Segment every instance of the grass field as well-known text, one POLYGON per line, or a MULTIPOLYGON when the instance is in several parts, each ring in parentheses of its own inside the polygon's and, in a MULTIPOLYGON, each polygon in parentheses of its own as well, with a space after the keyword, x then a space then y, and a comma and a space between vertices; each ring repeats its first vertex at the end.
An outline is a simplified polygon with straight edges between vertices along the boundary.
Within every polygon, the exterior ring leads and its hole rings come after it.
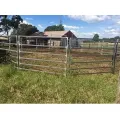
POLYGON ((47 74, 38 72, 22 71, 18 70, 18 71, 9 65, 0 65, 0 103, 114 103, 116 99, 117 87, 117 80, 118 74, 114 74, 116 75, 110 74, 89 75, 73 76, 71 75, 65 78, 66 77, 59 75, 61 76, 47 74))
MULTIPOLYGON (((70 66, 71 71, 68 77, 64 77, 63 74, 65 73, 66 63, 65 65, 66 58, 65 53, 66 55, 66 49, 61 49, 37 48, 39 49, 33 48, 22 48, 21 51, 33 52, 35 53, 24 53, 20 52, 20 68, 24 68, 50 72, 61 73, 61 75, 51 75, 46 73, 27 71, 17 70, 11 65, 0 65, 0 103, 115 103, 117 90, 117 80, 118 74, 111 74, 113 48, 109 49, 103 49, 102 54, 101 53, 102 48, 97 48, 97 44, 91 44, 92 49, 89 48, 89 44, 86 44, 83 46, 87 48, 83 49, 71 49, 70 66), (87 73, 106 72, 110 72, 106 74, 102 74, 78 75, 81 73, 87 73), (111 62, 90 63, 86 63, 90 61, 109 61, 111 62), (38 60, 28 60, 28 58, 40 59, 38 60), (78 62, 87 62, 85 63, 76 63, 78 62), (54 68, 56 67, 62 68, 63 69, 54 68), (60 55, 54 55, 58 53, 60 55), (48 65, 50 67, 44 67, 48 65), (35 66, 31 66, 31 64, 34 65, 35 66)), ((16 52, 11 52, 12 60, 17 62, 17 56, 16 52)), ((116 67, 118 70, 120 65, 119 56, 117 56, 118 63, 117 61, 116 67)), ((12 47, 10 48, 16 50, 16 48, 12 47)), ((107 44, 104 46, 109 47, 109 45, 107 44)), ((110 46, 113 47, 113 44, 110 46)))

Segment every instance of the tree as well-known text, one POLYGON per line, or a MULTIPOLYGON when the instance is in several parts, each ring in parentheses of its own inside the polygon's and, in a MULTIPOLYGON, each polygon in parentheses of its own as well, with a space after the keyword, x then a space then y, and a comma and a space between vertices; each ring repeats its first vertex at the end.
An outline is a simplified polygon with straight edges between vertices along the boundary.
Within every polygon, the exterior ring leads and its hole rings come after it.
POLYGON ((95 34, 92 40, 96 42, 100 41, 99 40, 99 35, 97 34, 95 34))
POLYGON ((65 30, 63 25, 61 23, 60 25, 55 25, 49 26, 43 31, 64 31, 65 30))
POLYGON ((120 39, 119 35, 118 37, 117 35, 115 38, 114 36, 114 40, 120 39))
POLYGON ((17 32, 17 37, 18 35, 18 29, 21 22, 23 22, 23 20, 20 15, 13 15, 11 21, 11 22, 13 29, 15 29, 17 32))
POLYGON ((11 21, 10 19, 9 19, 7 15, 1 15, 0 18, 1 18, 0 23, 0 32, 6 32, 3 34, 7 33, 8 36, 8 33, 11 28, 11 24, 12 26, 11 21))
MULTIPOLYGON (((20 35, 24 35, 28 36, 34 33, 39 31, 36 27, 31 25, 25 24, 21 23, 23 24, 20 24, 18 30, 17 28, 17 32, 15 28, 12 33, 11 34, 11 35, 15 35, 19 34, 20 35)), ((16 40, 15 36, 14 38, 13 36, 11 39, 11 43, 12 41, 14 43, 16 40)), ((23 38, 23 40, 26 40, 26 38, 23 38)))
POLYGON ((8 15, 1 15, 0 18, 1 18, 0 23, 0 32, 4 32, 3 31, 7 32, 7 36, 8 35, 8 31, 12 28, 17 30, 21 22, 23 22, 23 20, 20 15, 13 15, 11 19, 8 18, 8 15))
POLYGON ((12 35, 17 35, 17 33, 20 35, 30 35, 34 33, 39 31, 36 27, 31 25, 25 24, 20 24, 18 30, 18 32, 16 32, 15 28, 11 34, 12 35))

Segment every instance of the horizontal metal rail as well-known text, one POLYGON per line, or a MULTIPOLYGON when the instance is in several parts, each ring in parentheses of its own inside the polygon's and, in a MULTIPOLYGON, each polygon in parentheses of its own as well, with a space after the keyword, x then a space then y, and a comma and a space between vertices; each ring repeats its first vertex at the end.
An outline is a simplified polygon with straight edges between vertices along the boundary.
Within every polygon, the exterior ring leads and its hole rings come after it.
POLYGON ((2 36, 0 34, 0 37, 8 38, 9 37, 16 37, 18 35, 14 35, 2 36))
POLYGON ((90 62, 85 61, 87 62, 83 61, 81 62, 71 62, 74 63, 93 63, 106 62, 113 62, 111 61, 88 61, 90 62))
POLYGON ((35 53, 39 53, 45 55, 54 55, 58 56, 56 55, 61 56, 65 56, 65 54, 55 54, 51 53, 53 54, 49 53, 42 53, 38 51, 39 52, 32 52, 24 51, 20 51, 20 53, 31 53, 31 54, 35 53))
POLYGON ((71 53, 71 55, 74 59, 76 57, 78 58, 78 57, 83 57, 83 56, 92 56, 92 57, 95 56, 95 57, 111 57, 112 56, 112 54, 110 55, 110 54, 102 54, 102 55, 101 54, 86 54, 85 52, 83 55, 82 53, 75 53, 75 54, 74 53, 71 53), (74 56, 77 55, 77 56, 74 56), (79 55, 79 56, 78 56, 79 55))
POLYGON ((74 70, 87 69, 95 69, 106 68, 104 69, 108 68, 112 68, 110 67, 89 67, 87 68, 71 68, 68 70, 74 70))
MULTIPOLYGON (((28 36, 22 35, 18 35, 18 37, 23 38, 66 38, 67 39, 69 37, 54 37, 50 36, 52 37, 44 36, 28 36)), ((10 35, 8 36, 0 36, 1 37, 7 38, 10 37, 17 37, 17 35, 10 35)))
POLYGON ((3 44, 10 45, 8 44, 13 45, 18 45, 15 43, 8 43, 0 42, 0 44, 3 44))
POLYGON ((65 68, 58 67, 46 66, 41 65, 31 64, 20 63, 20 65, 32 66, 39 67, 51 68, 56 69, 60 69, 64 70, 65 68))
POLYGON ((91 74, 100 74, 107 73, 111 73, 111 71, 107 71, 109 72, 102 72, 90 73, 73 73, 73 75, 78 75, 91 74))
POLYGON ((40 65, 30 64, 20 63, 20 65, 32 66, 36 67, 40 67, 51 68, 56 69, 60 69, 64 70, 65 68, 58 67, 46 66, 40 65))
MULTIPOLYGON (((87 47, 82 47, 78 48, 79 49, 108 49, 112 50, 114 48, 112 47, 102 47, 104 48, 98 47, 89 47, 91 48, 87 47)), ((75 47, 72 48, 74 49, 75 47)), ((77 46, 76 48, 77 50, 77 46)))
POLYGON ((28 38, 61 38, 68 39, 68 37, 54 37, 50 36, 52 37, 44 36, 27 36, 21 35, 18 37, 23 38, 21 37, 28 38))
POLYGON ((20 57, 20 59, 32 60, 41 61, 51 62, 62 63, 66 63, 66 61, 59 61, 55 60, 57 61, 53 60, 48 60, 40 59, 28 58, 20 57))
MULTIPOLYGON (((19 67, 18 69, 30 71, 37 72, 47 73, 52 74, 57 74, 61 75, 62 73, 50 72, 37 70, 29 69, 19 67)), ((17 68, 17 67, 16 66, 16 68, 17 68)))
POLYGON ((19 44, 22 46, 29 46, 42 47, 46 47, 50 48, 48 47, 53 48, 66 48, 66 46, 54 46, 42 45, 38 45, 26 44, 19 44))
POLYGON ((18 51, 14 50, 9 49, 11 50, 8 49, 0 48, 0 50, 5 50, 13 52, 17 52, 18 51))

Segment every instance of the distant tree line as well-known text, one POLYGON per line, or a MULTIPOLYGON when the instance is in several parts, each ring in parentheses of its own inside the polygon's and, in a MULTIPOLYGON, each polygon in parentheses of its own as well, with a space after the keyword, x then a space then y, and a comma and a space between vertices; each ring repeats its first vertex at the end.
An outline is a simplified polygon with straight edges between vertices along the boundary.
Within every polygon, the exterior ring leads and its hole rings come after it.
POLYGON ((100 39, 98 34, 95 34, 93 37, 92 41, 96 42, 100 41, 109 42, 115 42, 118 38, 120 41, 120 36, 118 36, 111 38, 102 38, 100 39))
POLYGON ((44 31, 64 31, 65 30, 63 25, 61 24, 60 25, 56 25, 48 26, 47 29, 46 27, 44 31))

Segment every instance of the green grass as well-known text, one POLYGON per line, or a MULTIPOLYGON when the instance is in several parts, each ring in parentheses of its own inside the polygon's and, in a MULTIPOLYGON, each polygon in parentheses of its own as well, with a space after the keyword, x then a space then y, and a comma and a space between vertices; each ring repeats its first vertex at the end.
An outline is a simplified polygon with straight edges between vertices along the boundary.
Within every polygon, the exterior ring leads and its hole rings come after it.
POLYGON ((89 75, 73 76, 71 75, 65 78, 64 76, 60 75, 60 76, 37 72, 23 71, 18 70, 18 71, 9 65, 0 65, 0 103, 114 103, 116 99, 117 87, 117 80, 118 74, 114 74, 116 75, 110 74, 89 75))

